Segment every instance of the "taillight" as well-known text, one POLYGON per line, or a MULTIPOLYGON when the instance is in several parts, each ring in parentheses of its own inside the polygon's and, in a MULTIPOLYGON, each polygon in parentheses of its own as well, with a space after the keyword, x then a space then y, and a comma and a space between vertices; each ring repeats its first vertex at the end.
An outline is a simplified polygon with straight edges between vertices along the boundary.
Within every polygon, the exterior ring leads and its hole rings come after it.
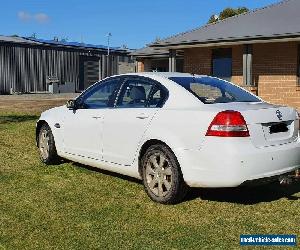
POLYGON ((236 111, 228 110, 227 111, 223 111, 218 113, 213 120, 210 125, 207 131, 206 136, 230 137, 249 137, 249 131, 243 116, 242 116, 240 112, 236 111))

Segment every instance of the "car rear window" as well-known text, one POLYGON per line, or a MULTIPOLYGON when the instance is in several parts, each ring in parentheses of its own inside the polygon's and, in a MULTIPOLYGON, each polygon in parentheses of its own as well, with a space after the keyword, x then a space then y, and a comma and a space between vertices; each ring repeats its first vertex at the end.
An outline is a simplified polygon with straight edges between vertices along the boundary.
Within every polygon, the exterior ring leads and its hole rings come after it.
POLYGON ((180 85, 186 89, 194 95, 205 104, 225 103, 236 102, 260 102, 262 101, 253 95, 238 87, 223 80, 211 77, 170 77, 169 79, 175 82, 180 85))

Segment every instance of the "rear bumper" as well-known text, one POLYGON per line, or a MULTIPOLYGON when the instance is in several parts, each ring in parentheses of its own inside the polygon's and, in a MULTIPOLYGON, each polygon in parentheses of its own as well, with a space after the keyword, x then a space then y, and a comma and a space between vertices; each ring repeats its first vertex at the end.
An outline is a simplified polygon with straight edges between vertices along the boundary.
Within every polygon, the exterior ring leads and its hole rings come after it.
POLYGON ((291 171, 293 172, 289 172, 279 175, 271 176, 269 177, 265 177, 253 180, 249 180, 245 181, 240 185, 243 186, 257 186, 266 184, 274 182, 277 182, 284 177, 289 178, 294 181, 294 177, 293 180, 291 177, 291 176, 295 177, 295 171, 291 171))
POLYGON ((300 142, 295 142, 287 144, 262 148, 258 148, 254 147, 249 138, 212 138, 207 138, 201 149, 193 150, 178 150, 177 154, 182 170, 184 179, 187 184, 192 187, 234 187, 257 180, 271 180, 270 177, 277 177, 300 168, 300 142))

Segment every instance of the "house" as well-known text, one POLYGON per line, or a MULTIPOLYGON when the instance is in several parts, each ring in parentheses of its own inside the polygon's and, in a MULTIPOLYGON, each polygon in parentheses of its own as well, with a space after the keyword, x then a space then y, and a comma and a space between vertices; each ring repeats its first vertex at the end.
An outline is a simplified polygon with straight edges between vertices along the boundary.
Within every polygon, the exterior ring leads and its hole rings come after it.
POLYGON ((31 38, 26 38, 14 36, 0 36, 0 94, 19 93, 29 93, 44 92, 49 90, 49 86, 54 82, 61 84, 71 83, 74 87, 74 91, 81 91, 97 81, 102 79, 107 76, 115 74, 133 72, 135 71, 135 64, 127 49, 115 48, 110 48, 110 55, 107 56, 108 48, 105 46, 54 40, 47 40, 31 38))
MULTIPOLYGON (((150 71, 165 72, 169 71, 169 50, 165 49, 155 49, 151 47, 144 47, 144 48, 136 50, 131 53, 134 57, 138 59, 137 64, 137 71, 140 72, 148 72, 150 71)), ((179 72, 183 72, 183 52, 182 54, 180 50, 176 50, 176 69, 175 71, 179 72)))
MULTIPOLYGON (((300 17, 299 13, 300 9, 300 0, 286 0, 275 4, 243 14, 233 17, 167 38, 149 45, 150 51, 155 51, 156 57, 162 51, 160 56, 168 59, 169 63, 168 71, 173 71, 177 69, 176 64, 176 57, 179 53, 183 58, 183 72, 211 75, 229 80, 251 91, 267 101, 274 103, 292 106, 300 109, 300 86, 299 82, 300 72, 299 62, 300 50, 300 17)), ((152 64, 148 61, 154 60, 151 53, 147 56, 137 51, 134 54, 137 58, 140 70, 147 69, 146 64, 152 64)))

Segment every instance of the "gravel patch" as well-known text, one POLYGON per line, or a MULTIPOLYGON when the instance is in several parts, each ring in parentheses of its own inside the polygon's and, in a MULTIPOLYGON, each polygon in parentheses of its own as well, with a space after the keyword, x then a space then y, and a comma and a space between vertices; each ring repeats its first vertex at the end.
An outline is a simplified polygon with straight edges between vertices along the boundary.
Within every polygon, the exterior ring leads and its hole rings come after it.
POLYGON ((0 112, 18 112, 33 113, 38 114, 50 108, 58 106, 64 105, 68 100, 76 98, 79 94, 78 93, 64 94, 45 94, 33 94, 11 95, 0 95, 0 112))

